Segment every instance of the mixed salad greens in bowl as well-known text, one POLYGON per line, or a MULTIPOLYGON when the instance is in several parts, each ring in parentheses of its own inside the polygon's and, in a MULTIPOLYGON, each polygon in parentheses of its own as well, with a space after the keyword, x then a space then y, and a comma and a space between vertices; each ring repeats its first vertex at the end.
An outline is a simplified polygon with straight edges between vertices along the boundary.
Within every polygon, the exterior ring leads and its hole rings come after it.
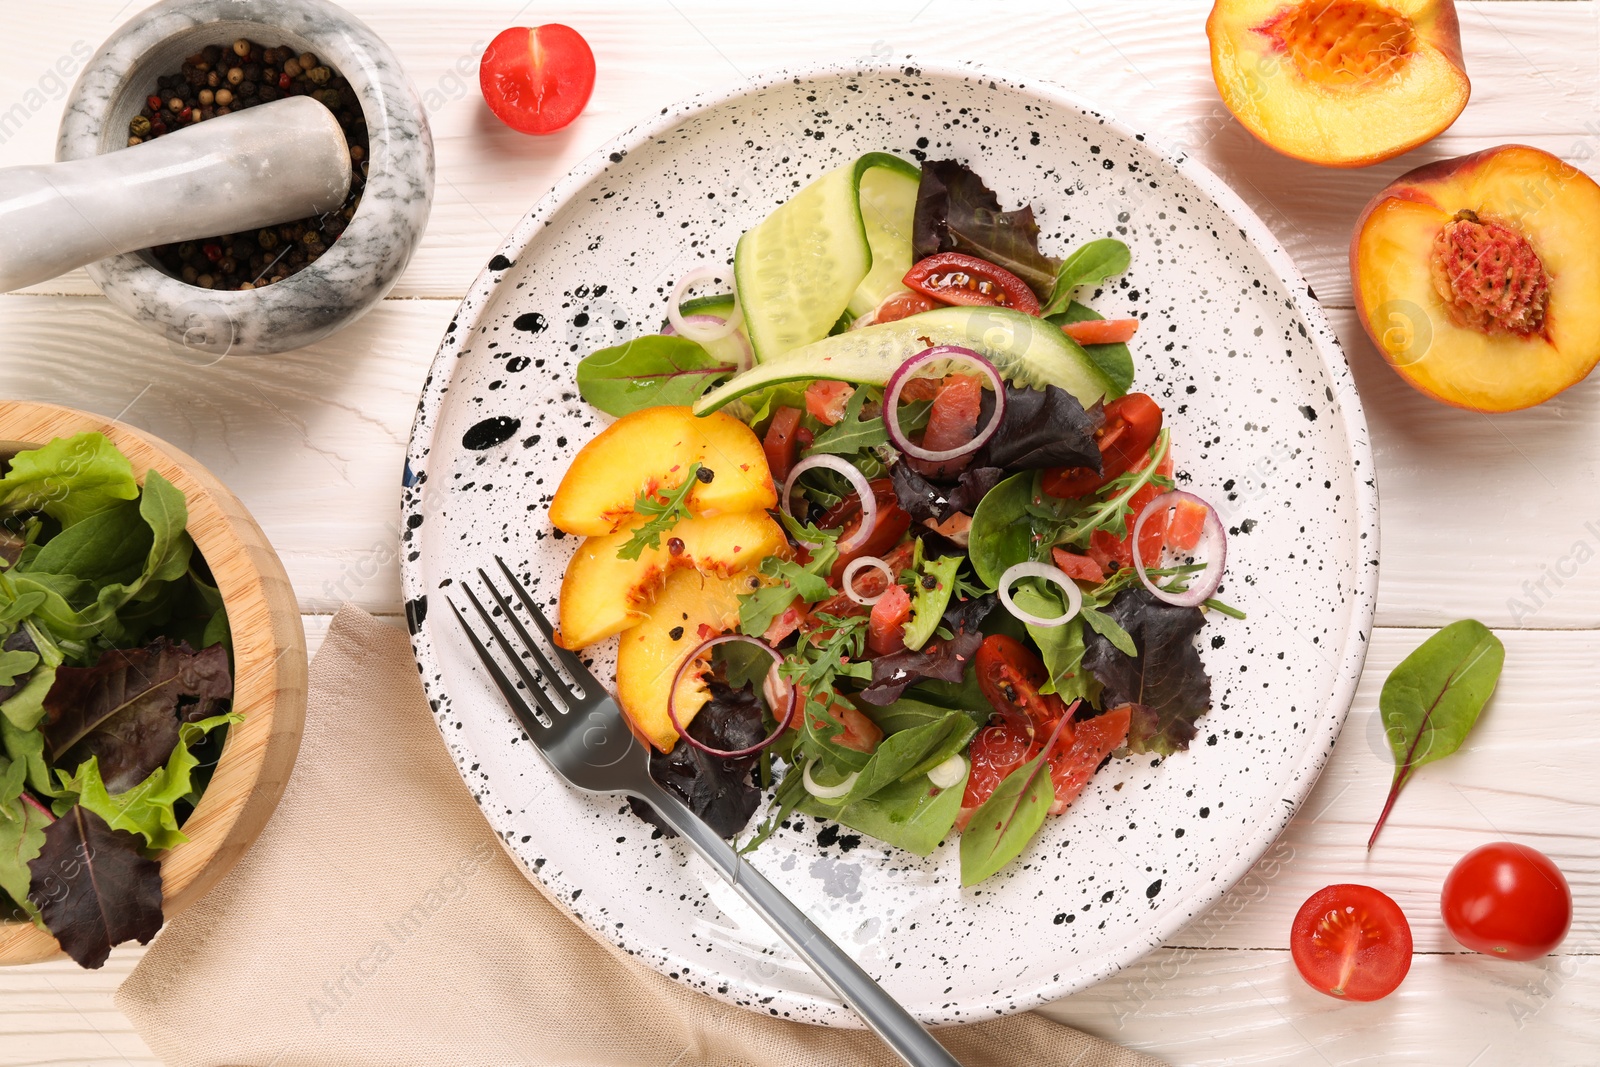
POLYGON ((653 772, 725 835, 741 834, 765 794, 769 813, 744 846, 752 850, 797 810, 923 856, 958 829, 962 884, 978 883, 1020 855, 1048 815, 1065 811, 1105 760, 1185 751, 1211 701, 1211 682, 1193 640, 1211 614, 1244 615, 1219 600, 1227 535, 1211 504, 1178 488, 1163 408, 1134 385, 1131 341, 1144 318, 1107 319, 1079 299, 1130 265, 1128 246, 1112 237, 1091 240, 1060 260, 1042 253, 1031 206, 1003 207, 979 174, 957 160, 910 161, 872 152, 820 176, 739 239, 732 266, 689 270, 675 284, 662 332, 587 355, 575 373, 583 399, 618 419, 574 458, 550 504, 553 525, 581 537, 562 584, 559 642, 575 650, 618 636, 618 700, 635 733, 654 746, 653 772), (726 273, 732 293, 684 299, 726 273))
POLYGON ((0 449, 0 919, 38 924, 79 964, 98 968, 121 940, 148 942, 162 924, 163 884, 157 855, 187 840, 182 827, 205 789, 230 725, 243 719, 232 710, 234 687, 228 615, 210 571, 186 529, 189 513, 185 494, 153 468, 138 477, 128 458, 100 433, 83 433, 32 447, 0 449))

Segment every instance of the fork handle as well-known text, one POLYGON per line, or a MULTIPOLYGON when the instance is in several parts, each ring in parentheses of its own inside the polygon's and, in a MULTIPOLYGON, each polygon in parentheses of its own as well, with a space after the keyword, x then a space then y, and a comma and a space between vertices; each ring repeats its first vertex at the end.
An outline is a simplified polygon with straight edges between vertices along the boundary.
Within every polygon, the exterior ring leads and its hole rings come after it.
POLYGON ((659 788, 640 794, 674 830, 721 873, 745 901, 763 916, 787 945, 811 967, 839 997, 861 1016, 869 1028, 910 1067, 960 1067, 960 1063, 907 1010, 811 921, 809 917, 671 793, 659 788))

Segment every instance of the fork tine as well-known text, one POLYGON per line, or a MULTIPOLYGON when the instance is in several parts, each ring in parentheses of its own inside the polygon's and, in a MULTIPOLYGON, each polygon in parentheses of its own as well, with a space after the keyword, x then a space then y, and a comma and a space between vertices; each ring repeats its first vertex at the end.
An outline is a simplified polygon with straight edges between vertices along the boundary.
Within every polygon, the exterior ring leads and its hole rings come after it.
POLYGON ((565 708, 557 706, 552 698, 529 669, 517 651, 506 638, 489 613, 469 586, 462 585, 463 591, 476 610, 521 679, 541 708, 550 716, 553 723, 557 717, 567 714, 565 708))
POLYGON ((570 674, 585 690, 585 696, 596 696, 602 685, 576 655, 556 643, 553 627, 502 558, 496 555, 495 559, 513 591, 555 650, 560 661, 570 674))
MULTIPOLYGON (((535 638, 531 635, 516 615, 508 601, 504 598, 481 567, 478 573, 491 597, 493 598, 528 649, 536 659, 540 668, 545 672, 545 678, 553 686, 559 683, 560 677, 558 671, 545 655, 535 638)), ((590 693, 584 688, 582 695, 587 697, 590 693)), ((573 700, 568 698, 565 703, 572 706, 573 700)))
POLYGON ((540 732, 549 728, 548 724, 541 721, 515 684, 505 673, 489 650, 478 637, 453 600, 447 597, 447 601, 483 664, 490 674, 518 720, 531 739, 539 737, 540 732))

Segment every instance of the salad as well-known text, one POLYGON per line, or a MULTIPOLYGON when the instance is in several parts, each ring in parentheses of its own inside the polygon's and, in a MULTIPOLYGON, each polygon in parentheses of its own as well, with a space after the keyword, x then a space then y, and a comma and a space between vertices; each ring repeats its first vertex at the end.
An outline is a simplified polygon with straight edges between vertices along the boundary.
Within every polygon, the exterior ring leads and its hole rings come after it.
POLYGON ((0 457, 0 919, 29 920, 49 931, 80 966, 99 967, 115 944, 134 938, 146 944, 162 925, 162 883, 157 854, 187 840, 180 828, 208 781, 228 726, 243 717, 230 711, 233 697, 228 621, 220 594, 188 534, 186 496, 156 471, 147 471, 141 487, 127 458, 102 434, 87 433, 0 457))
POLYGON ((769 810, 743 847, 754 848, 797 811, 924 856, 959 830, 962 884, 978 883, 1020 855, 1050 815, 1063 812, 1107 760, 1132 755, 1166 757, 1187 749, 1212 690, 1194 638, 1211 614, 1244 615, 1218 601, 1227 538, 1215 509, 1179 488, 1162 406, 1133 387, 1132 340, 1142 318, 1105 318, 1079 299, 1113 298, 1131 254, 1120 240, 1092 239, 1061 260, 1043 253, 1031 205, 1007 211, 979 175, 958 161, 911 162, 874 152, 816 179, 738 240, 731 268, 708 265, 678 278, 661 332, 589 354, 576 369, 583 398, 618 419, 576 455, 550 504, 553 525, 583 539, 562 581, 558 642, 574 650, 617 636, 617 698, 633 731, 653 746, 652 773, 727 837, 741 833, 764 802, 769 810), (690 290, 720 280, 733 291, 689 298, 690 290))

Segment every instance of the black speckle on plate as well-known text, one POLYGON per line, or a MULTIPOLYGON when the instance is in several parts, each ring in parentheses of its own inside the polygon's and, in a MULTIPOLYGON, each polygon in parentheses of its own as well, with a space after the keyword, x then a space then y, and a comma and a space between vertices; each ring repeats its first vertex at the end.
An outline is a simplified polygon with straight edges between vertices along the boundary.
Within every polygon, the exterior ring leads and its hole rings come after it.
POLYGON ((534 333, 536 334, 542 332, 548 328, 548 321, 544 315, 538 312, 528 312, 518 316, 512 324, 516 330, 534 333))
POLYGON ((510 268, 514 263, 502 254, 496 254, 488 263, 488 270, 499 272, 510 268))
POLYGON ((467 430, 462 439, 462 447, 475 451, 482 451, 504 442, 513 436, 520 427, 521 423, 519 419, 503 416, 497 416, 481 421, 467 430))

